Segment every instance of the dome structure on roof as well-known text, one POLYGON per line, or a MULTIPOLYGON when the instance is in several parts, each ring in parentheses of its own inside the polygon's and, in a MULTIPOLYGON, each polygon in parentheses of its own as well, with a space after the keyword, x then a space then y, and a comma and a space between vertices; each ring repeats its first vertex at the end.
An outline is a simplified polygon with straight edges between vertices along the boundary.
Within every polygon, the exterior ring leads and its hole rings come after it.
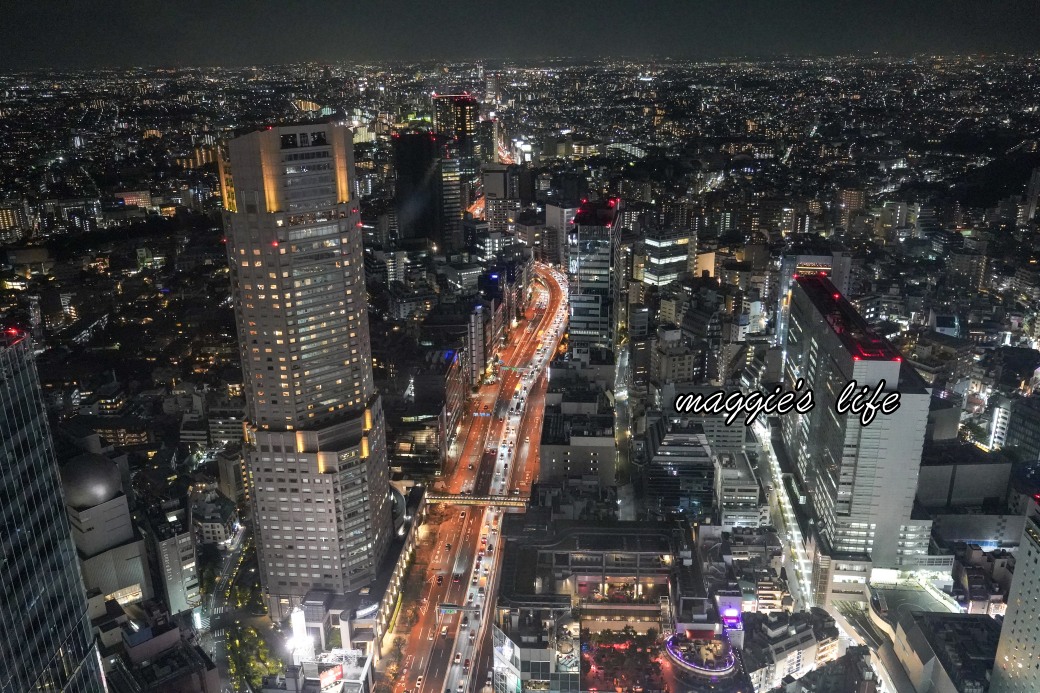
POLYGON ((122 492, 120 470, 115 463, 99 455, 82 455, 70 461, 61 468, 60 472, 66 504, 77 509, 85 509, 97 506, 114 498, 122 492))

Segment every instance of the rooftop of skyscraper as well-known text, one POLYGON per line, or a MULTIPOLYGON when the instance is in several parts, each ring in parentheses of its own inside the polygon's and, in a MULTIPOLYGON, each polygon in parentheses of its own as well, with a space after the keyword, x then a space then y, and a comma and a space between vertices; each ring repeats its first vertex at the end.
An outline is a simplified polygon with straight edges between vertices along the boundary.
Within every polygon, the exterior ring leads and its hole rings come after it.
POLYGON ((877 360, 902 361, 902 357, 898 349, 886 339, 877 334, 849 301, 843 297, 835 286, 824 273, 808 275, 795 275, 795 280, 802 288, 819 312, 824 315, 832 330, 840 339, 853 356, 854 360, 877 360))
POLYGON ((598 226, 604 226, 608 228, 615 222, 617 215, 621 208, 621 201, 617 198, 610 198, 598 201, 591 201, 587 198, 582 200, 579 208, 574 217, 574 222, 579 225, 598 226))

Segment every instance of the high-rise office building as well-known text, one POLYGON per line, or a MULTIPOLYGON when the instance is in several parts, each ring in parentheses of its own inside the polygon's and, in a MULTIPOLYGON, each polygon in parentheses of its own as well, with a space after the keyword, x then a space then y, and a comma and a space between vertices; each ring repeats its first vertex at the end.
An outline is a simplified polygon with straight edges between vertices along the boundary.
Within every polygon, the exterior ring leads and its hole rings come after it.
POLYGON ((521 204, 519 190, 519 178, 516 166, 496 164, 484 167, 482 177, 485 205, 485 218, 492 232, 513 232, 521 210, 521 204))
POLYGON ((851 253, 839 250, 826 252, 821 249, 796 250, 783 255, 780 261, 780 270, 778 280, 776 314, 776 331, 777 343, 782 347, 787 337, 790 293, 795 277, 816 274, 826 274, 842 296, 848 294, 851 270, 851 253))
POLYGON ((350 129, 338 125, 310 123, 269 128, 232 139, 222 174, 229 260, 247 403, 246 462, 251 485, 261 578, 272 613, 284 618, 310 589, 323 588, 344 594, 371 583, 391 541, 391 514, 383 411, 373 382, 359 209, 351 198, 354 164, 350 129))
POLYGON ((196 542, 190 503, 187 497, 167 499, 149 510, 147 521, 148 535, 156 569, 157 581, 162 586, 167 606, 171 614, 175 615, 199 606, 202 600, 197 562, 196 542))
POLYGON ((468 158, 479 157, 480 153, 478 140, 479 104, 476 99, 467 94, 459 95, 434 95, 434 129, 437 134, 456 140, 459 146, 460 157, 468 158))
POLYGON ((440 191, 438 163, 446 142, 445 138, 429 133, 407 133, 393 136, 393 164, 396 176, 394 203, 400 239, 429 239, 434 243, 442 242, 438 232, 438 196, 440 191))
POLYGON ((567 265, 567 257, 568 247, 567 242, 568 236, 572 229, 572 221, 578 209, 578 203, 567 203, 561 202, 546 203, 545 234, 545 257, 548 262, 559 265, 567 265))
POLYGON ((484 194, 489 199, 519 199, 519 179, 517 167, 503 164, 493 164, 484 167, 482 175, 484 194))
POLYGON ((1008 411, 1005 422, 1003 440, 1003 446, 1013 451, 1017 458, 1023 462, 1031 464, 1040 461, 1040 395, 1015 399, 1006 404, 1008 411))
POLYGON ((813 523, 807 552, 813 559, 813 601, 826 606, 833 599, 862 598, 872 569, 909 569, 927 565, 931 521, 912 516, 930 400, 925 384, 890 342, 877 335, 825 275, 797 276, 791 293, 784 377, 786 389, 793 390, 800 379, 813 394, 815 406, 805 414, 792 413, 781 417, 784 444, 795 467, 796 477, 810 501, 813 523), (874 391, 884 380, 883 393, 900 392, 900 405, 895 415, 879 414, 869 425, 862 425, 857 413, 838 413, 835 405, 851 380, 874 391))
POLYGON ((622 203, 616 199, 595 203, 584 202, 573 218, 572 228, 568 233, 569 292, 570 310, 569 332, 571 353, 577 358, 586 360, 591 348, 613 349, 617 342, 621 305, 620 297, 622 273, 620 243, 621 230, 617 219, 622 203))
POLYGON ((1034 514, 1028 518, 1015 560, 1015 569, 1002 626, 989 689, 990 693, 1034 693, 1040 689, 1040 630, 1036 625, 1038 610, 1037 597, 1040 593, 1040 569, 1036 566, 1040 560, 1040 517, 1034 514))
POLYGON ((642 269, 641 275, 634 278, 652 286, 664 286, 678 280, 681 274, 686 272, 690 263, 690 255, 696 256, 696 233, 689 228, 658 225, 654 224, 645 230, 641 251, 635 259, 642 269))
POLYGON ((86 596, 62 496, 57 464, 30 340, 24 335, 9 330, 0 337, 0 499, 0 521, 5 529, 0 535, 4 559, 0 563, 0 614, 0 690, 21 692, 50 691, 93 693, 103 690, 98 653, 93 646, 86 596))
POLYGON ((446 157, 438 160, 439 192, 437 200, 438 228, 438 236, 444 247, 438 247, 436 251, 443 253, 449 250, 462 250, 464 247, 462 229, 462 222, 464 205, 462 159, 446 157))

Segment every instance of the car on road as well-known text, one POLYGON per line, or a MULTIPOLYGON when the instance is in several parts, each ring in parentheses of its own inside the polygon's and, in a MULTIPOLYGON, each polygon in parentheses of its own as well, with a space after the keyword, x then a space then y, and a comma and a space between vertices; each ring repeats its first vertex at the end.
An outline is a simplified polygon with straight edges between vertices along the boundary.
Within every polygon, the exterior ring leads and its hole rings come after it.
POLYGON ((461 581, 461 577, 458 573, 453 576, 453 581, 454 583, 458 583, 461 581))
POLYGON ((442 637, 446 637, 447 635, 447 626, 443 626, 441 630, 441 635, 442 637))
POLYGON ((454 663, 457 664, 461 662, 461 653, 457 652, 455 655, 454 659, 454 663))
POLYGON ((416 684, 418 688, 422 683, 424 678, 423 675, 419 675, 416 680, 416 684))
POLYGON ((466 659, 464 663, 464 672, 468 672, 468 671, 470 667, 471 660, 470 659, 466 659))
POLYGON ((460 519, 465 519, 466 515, 466 512, 464 511, 463 510, 460 514, 460 519))
POLYGON ((436 582, 437 585, 442 585, 443 583, 443 575, 437 575, 436 582))

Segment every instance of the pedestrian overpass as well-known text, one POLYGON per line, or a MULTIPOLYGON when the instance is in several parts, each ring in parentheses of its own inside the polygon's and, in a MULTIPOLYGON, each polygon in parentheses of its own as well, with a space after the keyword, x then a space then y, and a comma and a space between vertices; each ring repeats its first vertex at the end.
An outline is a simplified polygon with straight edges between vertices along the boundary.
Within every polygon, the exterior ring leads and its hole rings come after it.
POLYGON ((481 496, 461 494, 427 493, 425 499, 427 503, 441 503, 454 505, 483 506, 491 506, 507 508, 527 508, 529 496, 513 496, 493 495, 481 496))

